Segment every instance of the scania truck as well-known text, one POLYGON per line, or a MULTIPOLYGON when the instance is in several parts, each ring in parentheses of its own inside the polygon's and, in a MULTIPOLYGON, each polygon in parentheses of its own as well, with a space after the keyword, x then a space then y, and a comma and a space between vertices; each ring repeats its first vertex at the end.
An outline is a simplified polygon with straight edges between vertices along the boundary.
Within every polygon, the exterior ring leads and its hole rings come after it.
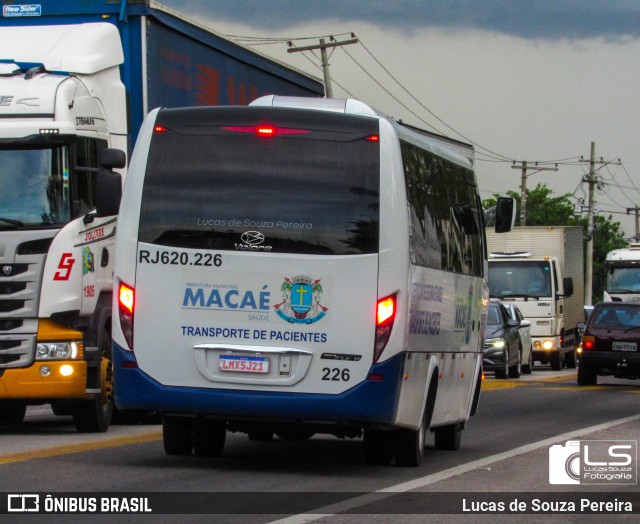
POLYGON ((576 367, 577 328, 579 323, 584 321, 584 287, 583 232, 581 227, 535 227, 516 227, 509 233, 497 235, 487 230, 487 240, 489 251, 489 285, 491 297, 507 302, 515 302, 526 319, 530 321, 534 361, 550 365, 553 370, 559 370, 564 366, 571 368, 576 367))
POLYGON ((126 153, 130 151, 145 113, 156 106, 238 104, 264 93, 323 95, 322 83, 229 42, 152 2, 73 1, 3 4, 0 31, 0 423, 22 422, 28 405, 50 403, 55 414, 72 416, 78 431, 106 431, 113 412, 113 386, 111 366, 111 304, 116 214, 97 211, 103 157, 105 167, 118 169, 122 180, 126 175, 126 153))

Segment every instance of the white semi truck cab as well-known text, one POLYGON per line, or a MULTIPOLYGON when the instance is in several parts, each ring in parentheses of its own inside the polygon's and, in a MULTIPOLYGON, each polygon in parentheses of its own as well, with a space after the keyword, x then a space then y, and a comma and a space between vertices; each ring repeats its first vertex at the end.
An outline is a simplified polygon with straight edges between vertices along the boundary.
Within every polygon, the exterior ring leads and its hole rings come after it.
POLYGON ((113 411, 110 326, 114 236, 116 232, 116 215, 101 213, 98 186, 102 183, 101 158, 106 153, 108 167, 124 168, 125 156, 107 148, 127 149, 127 123, 125 87, 120 80, 119 65, 125 60, 116 26, 106 23, 36 27, 0 27, 0 247, 0 422, 20 422, 29 404, 51 403, 55 414, 71 414, 79 431, 106 431, 113 411))
POLYGON ((627 248, 617 249, 612 251, 607 254, 605 262, 605 282, 604 301, 640 302, 640 243, 633 243, 627 248))

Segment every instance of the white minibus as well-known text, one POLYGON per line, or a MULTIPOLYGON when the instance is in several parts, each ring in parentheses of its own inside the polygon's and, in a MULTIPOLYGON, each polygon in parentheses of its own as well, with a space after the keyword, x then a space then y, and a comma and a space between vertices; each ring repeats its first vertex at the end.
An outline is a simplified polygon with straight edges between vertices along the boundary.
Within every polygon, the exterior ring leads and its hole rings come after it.
POLYGON ((397 123, 358 101, 267 96, 245 107, 207 107, 155 110, 148 115, 137 140, 121 202, 117 237, 113 334, 115 402, 122 411, 153 411, 163 416, 163 440, 167 455, 219 456, 228 432, 245 432, 251 440, 303 440, 317 433, 363 439, 364 457, 367 463, 418 466, 422 461, 426 435, 435 433, 435 448, 458 449, 462 430, 478 404, 481 384, 483 337, 488 297, 484 219, 474 171, 472 147, 397 123))

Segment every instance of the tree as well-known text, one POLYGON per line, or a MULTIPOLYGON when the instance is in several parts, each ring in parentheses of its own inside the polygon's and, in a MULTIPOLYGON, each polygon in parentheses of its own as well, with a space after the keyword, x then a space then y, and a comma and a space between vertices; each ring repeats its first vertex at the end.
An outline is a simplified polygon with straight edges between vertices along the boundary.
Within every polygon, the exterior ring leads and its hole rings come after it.
MULTIPOLYGON (((574 207, 568 194, 552 198, 553 191, 544 184, 539 184, 532 190, 527 190, 527 226, 582 226, 584 233, 586 250, 587 223, 588 219, 574 216, 574 207)), ((594 218, 593 288, 592 293, 593 303, 601 302, 604 290, 604 263, 606 255, 609 251, 627 246, 621 224, 613 219, 612 215, 605 216, 596 214, 594 218)), ((521 196, 519 192, 507 191, 507 196, 514 198, 517 203, 518 210, 516 225, 520 225, 519 214, 521 196)), ((495 205, 498 195, 494 195, 494 197, 483 201, 484 209, 495 205)))
MULTIPOLYGON (((544 184, 539 184, 532 190, 527 189, 527 215, 526 226, 548 226, 579 225, 578 220, 574 218, 574 206, 570 199, 570 194, 566 194, 558 197, 552 197, 553 191, 544 184)), ((516 226, 520 226, 521 193, 513 191, 507 191, 507 196, 515 199, 517 205, 516 226)), ((499 195, 494 195, 494 198, 483 200, 483 206, 486 209, 495 204, 499 195)))

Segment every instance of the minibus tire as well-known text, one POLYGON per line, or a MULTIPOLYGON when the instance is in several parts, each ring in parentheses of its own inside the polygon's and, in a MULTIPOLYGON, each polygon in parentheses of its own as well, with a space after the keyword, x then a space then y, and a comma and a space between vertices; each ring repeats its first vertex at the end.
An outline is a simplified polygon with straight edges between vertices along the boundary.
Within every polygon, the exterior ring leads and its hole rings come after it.
POLYGON ((386 466, 390 465, 393 457, 393 450, 390 431, 371 429, 365 429, 363 441, 364 446, 365 458, 366 463, 370 465, 382 465, 386 466))
POLYGON ((449 450, 453 451, 459 449, 461 443, 462 425, 461 423, 457 423, 435 428, 434 432, 436 449, 443 450, 449 450))
POLYGON ((401 429, 396 432, 394 441, 396 465, 406 467, 417 467, 421 465, 424 455, 425 439, 424 418, 422 423, 418 430, 401 429))
POLYGON ((163 442, 166 455, 178 455, 183 456, 191 454, 194 444, 191 423, 188 419, 177 417, 168 417, 164 416, 162 420, 163 434, 163 442))
POLYGON ((193 442, 194 452, 196 456, 207 457, 218 457, 222 455, 226 438, 226 422, 215 420, 196 420, 193 425, 193 442))

